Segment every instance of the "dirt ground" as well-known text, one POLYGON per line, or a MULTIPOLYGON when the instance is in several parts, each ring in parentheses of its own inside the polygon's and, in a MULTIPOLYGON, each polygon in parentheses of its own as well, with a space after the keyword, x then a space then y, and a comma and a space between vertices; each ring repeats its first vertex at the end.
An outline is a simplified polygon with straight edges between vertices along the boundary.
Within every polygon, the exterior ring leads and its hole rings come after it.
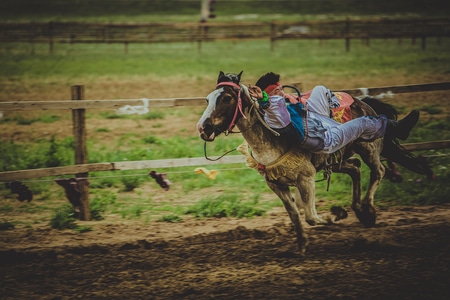
POLYGON ((0 242, 0 293, 2 299, 262 299, 447 299, 450 295, 450 205, 419 207, 394 207, 379 212, 378 225, 370 229, 363 228, 351 212, 349 218, 331 226, 306 227, 310 242, 306 257, 298 254, 292 229, 286 213, 282 208, 275 209, 268 216, 246 219, 187 220, 172 224, 152 222, 147 225, 123 222, 96 225, 95 231, 79 234, 69 231, 58 231, 44 228, 3 231, 0 242))
MULTIPOLYGON (((181 223, 140 222, 111 217, 99 222, 86 222, 94 230, 80 234, 70 230, 64 231, 53 230, 47 225, 38 225, 31 228, 17 228, 0 232, 0 299, 272 299, 450 299, 450 205, 429 206, 393 207, 379 211, 376 228, 365 229, 350 211, 349 217, 333 225, 312 227, 305 224, 310 243, 307 255, 302 257, 297 251, 294 233, 286 212, 280 207, 272 209, 267 216, 250 219, 233 219, 229 218, 201 220, 185 218, 181 223)), ((70 120, 62 120, 57 124, 43 125, 40 129, 21 126, 12 129, 3 123, 0 127, 2 140, 28 141, 58 133, 58 138, 71 135, 70 120)), ((447 92, 436 92, 432 98, 428 92, 394 98, 399 107, 420 108, 425 98, 428 105, 440 104, 447 92)), ((53 92, 43 91, 37 94, 15 93, 16 97, 8 100, 66 99, 69 88, 57 88, 53 92)), ((102 95, 101 82, 89 88, 86 99, 110 99, 111 95, 102 95)), ((188 90, 181 94, 162 93, 159 97, 178 97, 207 94, 210 89, 188 90)), ((437 82, 444 78, 397 79, 394 84, 437 82)), ((172 119, 160 127, 160 133, 173 134, 172 119)), ((141 98, 143 93, 133 94, 137 86, 122 92, 130 98, 141 98)), ((353 88, 352 82, 333 82, 334 86, 341 88, 353 88)), ((389 78, 384 81, 374 82, 369 86, 384 86, 393 84, 389 78)), ((99 128, 106 125, 92 118, 88 126, 99 128)), ((305 89, 312 87, 312 79, 306 79, 305 89)), ((129 130, 125 122, 119 125, 123 132, 129 130)), ((422 118, 438 117, 423 113, 422 118)), ((179 121, 195 124, 194 119, 179 121)), ((183 135, 197 134, 188 130, 183 135)), ((446 106, 442 115, 448 115, 446 106)), ((114 84, 119 92, 121 85, 114 84)), ((297 82, 295 77, 287 82, 297 82)))

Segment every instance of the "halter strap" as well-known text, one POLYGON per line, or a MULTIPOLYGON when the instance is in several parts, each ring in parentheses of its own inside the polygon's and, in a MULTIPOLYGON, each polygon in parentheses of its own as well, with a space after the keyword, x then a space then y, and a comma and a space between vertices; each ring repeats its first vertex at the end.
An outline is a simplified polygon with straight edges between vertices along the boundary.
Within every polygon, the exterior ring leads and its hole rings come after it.
POLYGON ((229 86, 237 89, 238 91, 238 100, 233 118, 227 130, 229 132, 231 132, 235 125, 235 122, 237 118, 238 112, 239 111, 244 119, 247 119, 244 113, 243 112, 241 94, 241 86, 235 83, 231 82, 222 82, 217 84, 216 88, 224 86, 229 86))

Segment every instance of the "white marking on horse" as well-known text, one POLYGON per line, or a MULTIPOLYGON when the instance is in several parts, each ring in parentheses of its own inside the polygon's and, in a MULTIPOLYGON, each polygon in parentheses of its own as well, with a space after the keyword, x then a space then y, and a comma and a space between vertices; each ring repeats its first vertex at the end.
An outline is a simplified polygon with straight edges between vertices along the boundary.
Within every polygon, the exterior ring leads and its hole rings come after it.
POLYGON ((214 111, 216 107, 216 103, 217 99, 224 90, 223 88, 219 88, 210 93, 206 98, 208 102, 208 105, 204 112, 202 116, 199 120, 197 124, 197 128, 200 135, 203 131, 203 124, 207 118, 209 118, 214 111))

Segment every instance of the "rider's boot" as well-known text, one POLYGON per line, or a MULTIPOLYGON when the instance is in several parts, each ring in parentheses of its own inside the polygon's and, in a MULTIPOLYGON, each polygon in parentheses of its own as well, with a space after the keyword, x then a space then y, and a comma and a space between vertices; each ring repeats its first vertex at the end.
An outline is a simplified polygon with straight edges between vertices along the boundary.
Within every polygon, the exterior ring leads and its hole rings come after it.
POLYGON ((389 120, 388 121, 386 131, 386 135, 387 135, 393 138, 398 138, 402 140, 406 140, 407 139, 412 128, 417 124, 419 117, 419 111, 417 110, 413 110, 404 118, 399 121, 389 120))

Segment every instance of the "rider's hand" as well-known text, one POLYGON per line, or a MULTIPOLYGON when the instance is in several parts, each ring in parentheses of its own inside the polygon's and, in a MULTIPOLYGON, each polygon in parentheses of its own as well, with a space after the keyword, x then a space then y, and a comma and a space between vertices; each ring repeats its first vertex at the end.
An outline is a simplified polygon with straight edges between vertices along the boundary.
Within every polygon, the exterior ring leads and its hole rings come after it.
POLYGON ((249 85, 248 87, 250 95, 254 98, 258 99, 262 99, 263 97, 262 90, 257 86, 253 86, 249 85))
POLYGON ((284 94, 284 97, 288 100, 289 100, 290 103, 294 104, 299 102, 298 98, 290 94, 284 94))

